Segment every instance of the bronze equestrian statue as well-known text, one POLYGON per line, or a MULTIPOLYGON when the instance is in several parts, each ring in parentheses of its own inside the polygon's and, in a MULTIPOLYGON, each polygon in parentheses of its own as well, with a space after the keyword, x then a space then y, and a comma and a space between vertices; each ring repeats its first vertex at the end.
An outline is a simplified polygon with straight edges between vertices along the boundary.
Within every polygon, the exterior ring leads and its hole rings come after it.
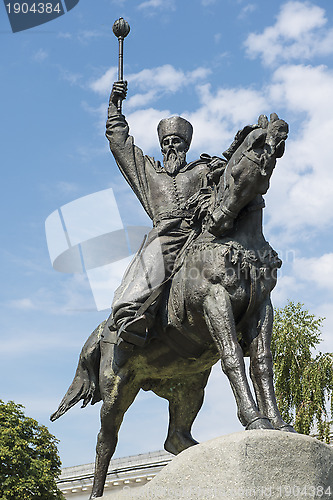
POLYGON ((262 227, 263 194, 267 192, 276 160, 283 155, 289 126, 274 113, 269 120, 261 114, 257 124, 247 126, 238 132, 224 159, 202 155, 197 161, 187 164, 186 157, 193 129, 186 120, 176 116, 161 122, 158 130, 165 167, 135 146, 126 121, 117 104, 126 97, 126 83, 118 82, 113 87, 110 100, 107 134, 112 152, 120 169, 153 221, 153 228, 129 268, 114 298, 111 317, 96 328, 83 347, 74 379, 58 409, 50 418, 55 421, 82 398, 84 407, 102 400, 101 425, 97 443, 95 475, 91 498, 101 497, 110 460, 116 448, 118 432, 125 413, 140 390, 150 390, 169 401, 169 428, 164 448, 175 454, 197 443, 191 435, 192 424, 203 403, 204 391, 212 366, 220 359, 236 399, 239 420, 246 429, 276 429, 294 433, 293 428, 282 420, 275 399, 270 346, 273 318, 270 294, 276 283, 277 270, 281 265, 280 259, 263 236, 262 227), (255 394, 251 393, 244 366, 244 356, 250 356, 250 372, 255 394))

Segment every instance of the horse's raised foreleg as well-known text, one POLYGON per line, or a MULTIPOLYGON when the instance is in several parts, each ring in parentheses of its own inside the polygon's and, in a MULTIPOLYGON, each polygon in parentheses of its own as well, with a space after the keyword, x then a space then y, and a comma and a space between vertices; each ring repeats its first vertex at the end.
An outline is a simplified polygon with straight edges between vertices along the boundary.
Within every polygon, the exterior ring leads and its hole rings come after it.
MULTIPOLYGON (((104 486, 110 460, 115 450, 118 438, 119 429, 125 413, 134 400, 139 390, 138 384, 134 384, 133 377, 131 377, 124 368, 116 372, 112 368, 111 358, 109 354, 103 358, 103 350, 100 377, 100 386, 103 400, 103 404, 101 410, 101 428, 97 439, 95 469, 94 482, 90 499, 100 498, 103 494, 104 486)), ((110 344, 104 346, 104 351, 113 349, 110 344)))
MULTIPOLYGON (((272 356, 270 347, 273 324, 273 310, 270 298, 261 306, 259 321, 259 330, 254 332, 254 338, 250 345, 250 373, 259 409, 264 415, 268 417, 275 429, 291 432, 295 432, 293 427, 284 422, 279 411, 276 400, 273 382, 273 369, 272 356)), ((256 331, 259 320, 255 317, 253 327, 256 331)))
POLYGON ((191 432, 192 425, 202 405, 204 397, 204 391, 211 369, 201 373, 175 378, 160 382, 153 390, 157 395, 166 399, 169 401, 169 425, 167 438, 163 447, 170 453, 177 454, 191 446, 199 443, 193 439, 191 432))
POLYGON ((241 423, 248 429, 254 429, 273 428, 269 421, 264 415, 260 413, 251 393, 249 385, 246 376, 242 350, 238 342, 232 308, 229 296, 225 289, 219 283, 211 286, 209 291, 204 300, 204 314, 207 326, 220 354, 221 358, 222 369, 227 376, 236 400, 238 411, 238 417, 241 423))

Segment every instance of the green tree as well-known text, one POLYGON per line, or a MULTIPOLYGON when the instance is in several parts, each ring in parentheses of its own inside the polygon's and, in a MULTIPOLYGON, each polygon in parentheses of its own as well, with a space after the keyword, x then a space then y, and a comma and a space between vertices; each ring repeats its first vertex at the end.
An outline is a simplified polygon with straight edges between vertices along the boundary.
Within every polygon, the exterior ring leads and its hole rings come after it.
POLYGON ((48 430, 45 426, 39 425, 37 421, 25 416, 22 405, 18 405, 11 401, 6 404, 0 400, 0 500, 50 500, 54 499, 64 500, 64 497, 56 485, 55 479, 61 472, 61 464, 56 445, 58 441, 48 430))
POLYGON ((275 315, 271 348, 273 357, 275 388, 278 406, 284 420, 294 425, 296 431, 303 434, 308 434, 315 429, 320 439, 329 442, 330 427, 333 410, 333 353, 313 353, 321 342, 320 331, 324 318, 317 318, 306 310, 301 303, 289 302, 284 308, 275 310, 275 315))

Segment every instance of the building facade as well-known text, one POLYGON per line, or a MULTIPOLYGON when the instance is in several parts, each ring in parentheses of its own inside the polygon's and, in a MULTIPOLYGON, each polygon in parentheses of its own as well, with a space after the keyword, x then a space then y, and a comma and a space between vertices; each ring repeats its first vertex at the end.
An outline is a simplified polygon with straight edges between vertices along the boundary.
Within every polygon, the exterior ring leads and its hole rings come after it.
MULTIPOLYGON (((112 459, 108 472, 105 485, 105 491, 110 495, 124 489, 136 488, 144 485, 154 478, 157 473, 172 460, 173 455, 165 451, 159 451, 122 458, 112 459)), ((58 487, 63 493, 66 499, 71 500, 85 500, 89 499, 92 487, 94 472, 94 464, 87 464, 78 466, 63 468, 61 475, 57 483, 58 487)))

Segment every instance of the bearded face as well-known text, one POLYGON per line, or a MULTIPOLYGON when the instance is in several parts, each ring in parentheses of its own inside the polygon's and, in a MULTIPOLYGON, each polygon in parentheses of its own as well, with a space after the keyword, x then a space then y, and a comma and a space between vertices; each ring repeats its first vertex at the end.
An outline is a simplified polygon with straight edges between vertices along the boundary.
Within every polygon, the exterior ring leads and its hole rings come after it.
POLYGON ((163 139, 161 146, 161 150, 163 154, 163 162, 165 169, 169 174, 173 175, 177 173, 186 163, 186 159, 187 145, 185 141, 181 138, 177 136, 168 136, 163 139))

